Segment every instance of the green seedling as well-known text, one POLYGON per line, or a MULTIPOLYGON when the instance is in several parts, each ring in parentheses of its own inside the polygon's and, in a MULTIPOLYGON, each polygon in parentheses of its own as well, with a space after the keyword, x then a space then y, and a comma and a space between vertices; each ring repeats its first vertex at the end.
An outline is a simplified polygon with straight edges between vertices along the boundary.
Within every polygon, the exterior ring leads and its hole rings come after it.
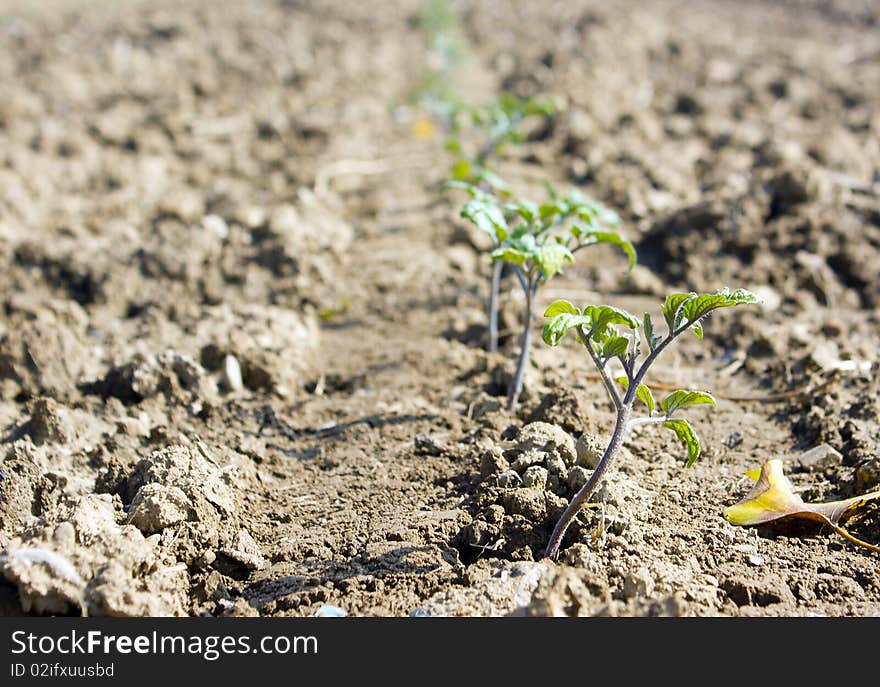
MULTIPOLYGON (((541 205, 524 198, 502 201, 478 187, 464 182, 449 182, 446 186, 467 190, 471 196, 460 214, 493 238, 491 258, 496 264, 506 263, 510 265, 523 290, 525 301, 520 348, 514 375, 508 388, 507 405, 509 411, 515 411, 529 359, 534 324, 536 295, 540 286, 562 272, 566 263, 573 263, 575 254, 582 249, 602 242, 619 246, 627 256, 631 268, 636 262, 636 253, 633 245, 616 230, 620 222, 616 214, 598 203, 588 199, 574 188, 564 197, 549 187, 550 197, 541 205)), ((497 284, 494 273, 489 299, 489 318, 490 336, 497 336, 497 284)))
POLYGON ((455 13, 447 0, 427 0, 420 14, 420 26, 427 39, 428 55, 428 63, 423 73, 421 83, 417 91, 415 98, 433 117, 442 122, 449 128, 457 113, 463 109, 463 103, 452 85, 452 75, 464 58, 466 53, 465 42, 461 35, 455 13))
POLYGON ((548 345, 557 346, 569 331, 573 331, 595 365, 616 412, 615 424, 609 442, 599 463, 587 482, 573 498, 556 525, 545 552, 545 557, 555 558, 568 527, 596 490, 613 463, 626 436, 634 426, 649 424, 658 424, 673 431, 686 447, 688 456, 686 466, 691 467, 701 455, 701 445, 698 436, 688 421, 675 415, 678 411, 690 406, 704 404, 715 405, 715 398, 707 392, 682 389, 672 391, 657 404, 650 387, 644 383, 647 372, 664 350, 682 334, 691 330, 699 340, 703 337, 702 321, 717 309, 761 302, 756 295, 744 289, 725 290, 713 294, 677 293, 667 296, 661 310, 667 329, 665 336, 657 334, 650 314, 646 313, 640 318, 620 308, 604 305, 579 309, 566 300, 555 301, 544 314, 551 319, 543 328, 543 339, 548 345), (621 365, 625 375, 615 377, 608 369, 613 360, 621 365), (638 401, 647 413, 634 416, 634 407, 638 401), (643 343, 648 352, 643 356, 640 352, 643 343))
POLYGON ((444 66, 452 67, 463 59, 465 52, 464 40, 461 36, 456 15, 449 0, 426 0, 419 17, 420 28, 427 35, 430 52, 442 57, 442 65, 432 65, 436 67, 444 66))
MULTIPOLYGON (((505 146, 522 144, 527 137, 521 126, 530 118, 553 116, 563 107, 559 101, 547 97, 518 98, 510 94, 503 94, 483 105, 469 106, 460 97, 452 84, 454 71, 464 57, 465 49, 455 14, 447 0, 426 0, 420 18, 421 27, 428 40, 428 64, 415 98, 421 106, 449 135, 445 146, 456 156, 450 175, 452 179, 506 197, 511 190, 491 167, 490 160, 503 152, 505 146)), ((499 261, 493 264, 490 286, 489 329, 487 348, 489 352, 496 352, 498 347, 497 304, 504 263, 499 261)), ((418 120, 415 130, 417 136, 425 137, 433 134, 434 126, 430 119, 418 120)))
POLYGON ((445 145, 456 157, 452 172, 452 179, 482 186, 486 190, 491 189, 502 196, 509 195, 510 188, 497 176, 491 165, 492 159, 500 157, 510 145, 522 145, 527 140, 523 125, 531 118, 547 119, 564 109, 562 102, 555 98, 542 96, 521 98, 503 92, 494 101, 473 107, 461 107, 455 112, 450 125, 452 132, 445 145))
MULTIPOLYGON (((525 135, 520 126, 530 117, 550 117, 561 110, 562 104, 555 99, 542 97, 528 98, 518 98, 509 94, 503 94, 488 104, 470 108, 459 108, 452 120, 452 134, 446 141, 447 149, 456 155, 451 174, 453 181, 477 187, 486 192, 490 191, 504 198, 511 196, 510 188, 491 166, 491 159, 501 154, 508 145, 514 144, 519 145, 525 142, 525 135), (470 147, 465 143, 464 132, 468 130, 477 134, 475 144, 470 147)), ((504 265, 504 261, 496 261, 493 265, 490 281, 488 351, 493 354, 498 348, 498 296, 504 265)))

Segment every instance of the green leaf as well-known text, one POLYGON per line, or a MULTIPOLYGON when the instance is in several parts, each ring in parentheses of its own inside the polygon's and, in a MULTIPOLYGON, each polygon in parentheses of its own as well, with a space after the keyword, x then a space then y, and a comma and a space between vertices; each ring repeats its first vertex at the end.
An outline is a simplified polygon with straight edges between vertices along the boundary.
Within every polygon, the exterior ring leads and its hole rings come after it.
POLYGON ((661 401, 660 406, 667 416, 672 415, 677 409, 700 404, 716 405, 716 400, 709 392, 683 390, 679 389, 670 393, 661 401))
POLYGON ((590 207, 579 207, 572 209, 577 218, 584 222, 587 227, 591 230, 596 228, 597 222, 596 214, 590 207))
POLYGON ((615 335, 607 338, 601 343, 600 358, 607 359, 620 356, 625 356, 629 347, 630 342, 630 338, 626 336, 615 335))
POLYGON ((612 228, 620 226, 621 222, 620 218, 614 211, 595 201, 589 200, 577 191, 573 190, 568 197, 572 212, 573 212, 590 227, 603 228, 612 228))
POLYGON ((630 270, 636 264, 637 256, 635 249, 632 243, 616 232, 586 229, 576 226, 572 228, 572 234, 579 239, 580 245, 587 246, 602 243, 608 243, 619 247, 628 257, 630 270))
POLYGON ((634 315, 623 309, 611 306, 604 305, 602 306, 589 306, 583 309, 583 314, 589 317, 592 323, 590 334, 591 338, 598 340, 604 339, 608 334, 609 325, 621 324, 635 330, 639 325, 639 320, 634 315))
POLYGON ((445 146, 447 150, 457 155, 461 155, 463 150, 462 145, 459 139, 453 137, 449 137, 445 142, 445 146))
POLYGON ((687 293, 675 293, 667 296, 661 310, 670 332, 676 329, 681 319, 680 310, 685 302, 698 296, 694 291, 687 293))
POLYGON ((508 205, 508 210, 520 216, 528 223, 532 223, 539 217, 539 208, 535 203, 527 199, 520 199, 508 205))
POLYGON ((480 200, 487 203, 495 203, 494 199, 491 195, 475 184, 470 180, 463 180, 457 179, 447 181, 443 184, 442 189, 447 190, 451 189, 464 190, 474 199, 480 200))
POLYGON ((654 335, 653 321, 649 313, 645 312, 643 316, 643 330, 648 347, 652 351, 656 348, 657 344, 662 340, 662 337, 654 335))
POLYGON ((690 328, 698 339, 701 340, 703 339, 703 329, 702 324, 698 321, 691 325, 690 328))
POLYGON ((542 335, 544 342, 551 346, 556 346, 560 342, 567 332, 581 326, 585 326, 590 324, 590 318, 584 315, 567 312, 562 312, 554 316, 544 327, 542 335))
POLYGON ((481 190, 469 183, 458 180, 448 180, 442 186, 442 190, 457 189, 464 190, 471 194, 474 198, 481 190))
POLYGON ((570 263, 574 261, 574 257, 570 250, 564 245, 556 242, 552 242, 543 245, 536 248, 533 254, 533 260, 543 274, 545 280, 551 278, 562 271, 565 261, 570 263))
POLYGON ((685 320, 693 323, 716 309, 741 305, 760 303, 761 299, 755 294, 744 289, 738 289, 732 292, 726 288, 714 294, 701 294, 685 302, 682 308, 682 314, 685 320))
POLYGON ((510 196, 511 191, 509 185, 499 176, 495 173, 487 168, 483 167, 476 173, 475 178, 480 181, 485 182, 494 191, 504 197, 510 196))
POLYGON ((553 317, 561 313, 568 313, 574 315, 580 315, 581 313, 579 309, 570 302, 566 300, 557 300, 550 305, 544 312, 544 317, 553 317))
POLYGON ((456 180, 463 181, 471 178, 472 172, 472 165, 466 158, 458 158, 454 164, 451 171, 453 179, 456 180))
POLYGON ((649 387, 643 384, 640 384, 637 389, 636 393, 637 397, 645 404, 649 411, 649 413, 653 413, 655 409, 655 401, 652 393, 649 387))
POLYGON ((504 241, 509 234, 509 228, 501 208, 495 203, 490 200, 476 197, 466 203, 460 212, 461 216, 468 219, 480 229, 496 239, 499 243, 504 241))
POLYGON ((538 209, 540 218, 542 221, 546 221, 564 213, 564 211, 559 202, 555 201, 547 202, 540 205, 538 209))
POLYGON ((521 266, 532 257, 532 251, 525 251, 521 248, 510 244, 504 244, 492 252, 490 257, 494 261, 500 260, 521 266))
POLYGON ((673 430, 679 439, 686 445, 688 453, 687 467, 693 466, 699 457, 701 452, 701 446, 699 438, 693 428, 687 420, 681 419, 674 419, 663 422, 663 426, 673 430))
POLYGON ((564 109, 564 103, 556 98, 550 97, 539 97, 529 98, 524 104, 523 108, 526 114, 531 115, 552 116, 564 109))
MULTIPOLYGON (((649 409, 649 414, 653 414, 656 407, 655 400, 649 387, 644 384, 639 384, 636 391, 636 397, 649 409)), ((629 379, 625 376, 621 376, 615 380, 622 385, 624 389, 628 389, 629 383, 629 379)))

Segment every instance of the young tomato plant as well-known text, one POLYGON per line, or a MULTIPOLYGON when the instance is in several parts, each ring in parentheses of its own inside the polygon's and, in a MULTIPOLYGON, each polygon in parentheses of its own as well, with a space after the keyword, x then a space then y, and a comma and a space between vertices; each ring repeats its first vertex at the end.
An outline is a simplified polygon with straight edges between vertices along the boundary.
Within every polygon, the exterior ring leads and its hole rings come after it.
MULTIPOLYGON (((523 198, 503 202, 478 187, 462 182, 450 182, 448 186, 463 188, 472 195, 460 213, 492 237, 494 245, 491 257, 495 264, 508 263, 512 268, 525 295, 525 302, 519 353, 514 375, 508 388, 507 405, 509 411, 515 411, 529 359, 535 316, 536 295, 540 286, 561 272, 566 264, 574 262, 574 255, 581 249, 601 243, 609 243, 620 247, 628 257, 630 268, 636 263, 635 247, 615 229, 620 224, 617 215, 598 203, 588 200, 574 188, 567 196, 560 196, 551 187, 549 200, 540 205, 523 198)), ((494 327, 497 335, 497 291, 491 290, 489 298, 490 330, 494 327)))
POLYGON ((494 100, 482 105, 458 108, 451 123, 452 133, 446 142, 446 148, 457 156, 452 171, 453 180, 479 185, 485 190, 491 189, 502 195, 508 194, 509 189, 493 170, 491 160, 501 156, 509 145, 522 145, 526 140, 526 135, 520 126, 530 118, 547 119, 562 111, 562 102, 554 98, 541 96, 521 98, 503 92, 494 100))
POLYGON ((588 481, 573 498, 555 527, 545 552, 545 557, 555 558, 567 529, 580 510, 594 493, 614 461, 625 437, 634 426, 646 424, 659 424, 673 431, 685 445, 688 453, 687 467, 692 466, 700 455, 701 447, 698 436, 688 421, 674 415, 680 409, 699 404, 715 405, 715 399, 707 392, 681 389, 672 392, 658 403, 644 381, 648 371, 664 350, 684 332, 691 331, 701 340, 703 335, 702 322, 710 313, 721 308, 761 302, 756 295, 744 289, 725 290, 713 294, 675 293, 666 298, 661 310, 667 329, 666 336, 656 334, 651 316, 646 312, 641 319, 622 309, 610 306, 588 306, 580 310, 567 301, 562 300, 552 303, 544 314, 552 319, 544 326, 543 339, 548 344, 555 347, 569 331, 573 331, 598 370, 606 390, 616 410, 615 424, 610 440, 600 461, 588 481), (624 375, 615 379, 608 368, 611 360, 616 360, 623 367, 624 375), (638 400, 647 413, 634 416, 633 410, 638 400), (647 349, 646 356, 639 355, 643 342, 647 349))
MULTIPOLYGON (((492 192, 505 198, 510 196, 510 188, 494 170, 491 163, 492 159, 500 156, 508 145, 520 145, 525 142, 525 135, 519 126, 531 117, 550 118, 562 109, 561 102, 549 97, 518 98, 509 94, 501 94, 497 99, 487 104, 469 108, 460 108, 452 120, 452 135, 447 139, 446 147, 457 156, 452 169, 452 181, 480 188, 484 192, 492 192), (467 130, 476 134, 470 148, 465 142, 467 130)), ((487 350, 492 354, 498 349, 498 296, 504 265, 504 261, 495 261, 492 268, 488 312, 489 325, 488 329, 487 350)))
POLYGON ((464 39, 462 38, 455 12, 447 0, 426 0, 420 14, 420 26, 427 40, 427 63, 414 98, 430 116, 449 129, 458 112, 464 107, 463 103, 453 86, 453 75, 463 60, 467 51, 464 39))

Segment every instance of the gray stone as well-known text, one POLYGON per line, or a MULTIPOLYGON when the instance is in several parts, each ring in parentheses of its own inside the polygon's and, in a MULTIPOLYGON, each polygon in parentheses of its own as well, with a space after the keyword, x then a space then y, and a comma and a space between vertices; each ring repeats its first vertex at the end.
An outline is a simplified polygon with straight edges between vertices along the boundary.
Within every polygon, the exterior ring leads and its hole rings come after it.
POLYGON ((811 472, 820 471, 838 466, 841 464, 843 457, 841 453, 831 446, 827 444, 821 444, 801 454, 797 459, 800 466, 804 469, 811 472))

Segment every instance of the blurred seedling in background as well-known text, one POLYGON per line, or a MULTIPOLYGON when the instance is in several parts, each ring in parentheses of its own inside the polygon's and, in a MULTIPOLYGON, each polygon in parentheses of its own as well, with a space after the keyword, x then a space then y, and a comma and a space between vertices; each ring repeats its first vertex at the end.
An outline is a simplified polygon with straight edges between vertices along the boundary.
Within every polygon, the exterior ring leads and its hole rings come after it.
MULTIPOLYGON (((515 412, 529 360, 535 316, 536 295, 540 286, 562 272, 565 264, 573 263, 578 250, 605 242, 620 247, 628 258, 630 268, 636 263, 635 247, 617 231, 620 221, 617 215, 600 204, 588 199, 575 189, 563 196, 548 186, 549 199, 539 205, 525 198, 510 198, 504 201, 467 181, 451 181, 445 186, 466 190, 472 198, 462 207, 461 214, 493 239, 491 258, 496 265, 505 263, 510 265, 523 291, 525 299, 519 355, 507 395, 507 410, 515 412)), ((497 289, 492 289, 489 296, 489 337, 497 339, 497 289)))
MULTIPOLYGON (((510 188, 494 170, 491 163, 511 144, 519 145, 525 142, 526 136, 521 126, 529 117, 550 117, 561 109, 560 103, 550 98, 537 98, 523 99, 503 94, 498 99, 486 105, 460 110, 455 116, 452 125, 452 133, 446 143, 447 149, 456 155, 451 174, 453 181, 480 189, 485 192, 490 191, 505 199, 511 195, 510 188), (467 136, 468 131, 476 136, 467 136)), ((498 298, 504 265, 504 261, 495 261, 492 268, 488 312, 488 330, 487 349, 491 354, 498 350, 498 298)), ((489 232, 496 248, 501 245, 496 232, 489 232)))
MULTIPOLYGON (((448 134, 447 147, 454 150, 457 156, 456 167, 463 176, 454 173, 455 179, 474 181, 479 170, 485 167, 489 158, 499 152, 506 143, 522 143, 526 138, 519 125, 530 117, 548 117, 561 110, 561 102, 547 97, 519 98, 510 94, 503 94, 488 103, 477 105, 468 104, 459 94, 454 85, 454 73, 467 56, 466 43, 462 35, 455 12, 448 0, 427 0, 420 15, 420 26, 427 39, 427 63, 414 99, 435 123, 448 134), (472 153, 468 154, 462 137, 468 132, 473 133, 477 143, 472 153), (467 171, 463 168, 468 162, 473 171, 467 171)), ((428 138, 434 134, 434 126, 430 120, 418 119, 413 127, 417 137, 428 138)))
POLYGON ((427 64, 423 72, 414 100, 427 112, 430 119, 420 118, 414 123, 414 132, 417 137, 428 138, 434 134, 434 125, 432 119, 440 122, 443 128, 449 129, 456 114, 464 105, 453 85, 453 74, 466 56, 466 45, 458 26, 457 18, 448 0, 427 0, 422 9, 419 19, 420 26, 427 39, 427 64))
POLYGON ((616 412, 613 432, 600 461, 587 482, 573 498, 556 525, 545 552, 545 557, 555 558, 568 527, 595 492, 613 463, 626 436, 637 425, 658 424, 673 431, 686 447, 688 455, 687 466, 692 466, 700 456, 701 446, 698 436, 688 420, 674 416, 679 410, 695 405, 715 405, 715 398, 707 392, 682 389, 674 390, 657 404, 650 388, 645 382, 646 374, 665 349, 684 333, 691 330, 700 340, 703 336, 702 321, 717 309, 761 302, 756 295, 744 289, 732 291, 726 289, 713 294, 677 293, 668 296, 661 309, 667 330, 665 337, 657 334, 650 314, 645 313, 641 319, 623 309, 607 305, 578 308, 568 301, 560 300, 552 303, 543 315, 552 319, 544 326, 543 339, 548 345, 557 346, 568 332, 573 332, 595 365, 616 412), (615 360, 622 368, 624 375, 615 377, 608 367, 615 360), (637 401, 646 414, 632 415, 637 401), (643 344, 648 352, 641 356, 643 344))
MULTIPOLYGON (((495 160, 510 146, 523 144, 527 138, 525 126, 532 119, 546 120, 562 110, 562 101, 549 97, 520 98, 510 94, 502 94, 490 102, 478 105, 468 105, 457 93, 453 85, 453 73, 465 56, 465 47, 454 11, 446 0, 427 0, 421 14, 420 24, 428 40, 428 64, 415 99, 428 116, 417 118, 412 129, 418 138, 429 138, 435 135, 437 125, 447 134, 446 147, 455 157, 450 176, 452 181, 478 188, 484 192, 492 192, 503 198, 510 196, 510 189, 494 169, 495 160)), ((492 268, 488 312, 488 326, 487 351, 494 353, 498 348, 498 297, 505 261, 494 261, 492 268)), ((490 232, 496 248, 500 246, 495 232, 490 232)))
POLYGON ((449 124, 451 132, 446 141, 446 148, 457 157, 452 169, 452 179, 490 188, 501 195, 507 195, 510 189, 497 175, 492 166, 493 159, 500 158, 510 146, 519 146, 527 141, 525 125, 529 119, 536 119, 540 122, 557 114, 564 108, 561 101, 551 97, 520 98, 503 92, 495 99, 485 104, 469 107, 461 107, 455 111, 449 124))

